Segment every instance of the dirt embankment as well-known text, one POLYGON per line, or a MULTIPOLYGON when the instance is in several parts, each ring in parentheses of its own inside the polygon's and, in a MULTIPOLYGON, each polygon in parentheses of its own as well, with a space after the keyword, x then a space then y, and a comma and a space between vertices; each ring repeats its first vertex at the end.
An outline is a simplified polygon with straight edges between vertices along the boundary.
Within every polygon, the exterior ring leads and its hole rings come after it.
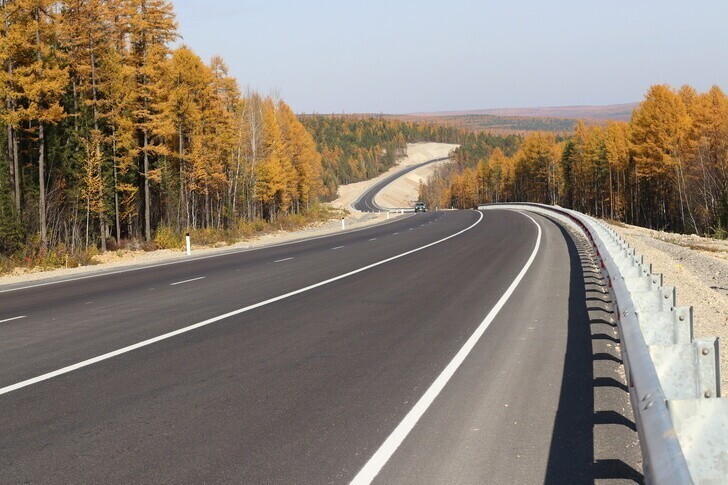
MULTIPOLYGON (((718 240, 691 235, 675 234, 622 224, 613 224, 613 226, 639 254, 644 256, 646 262, 652 263, 654 273, 662 273, 665 285, 677 287, 677 304, 682 305, 692 305, 694 310, 694 332, 696 337, 719 337, 721 341, 721 352, 725 349, 725 344, 728 340, 728 240, 718 240)), ((722 384, 724 391, 728 389, 728 356, 723 355, 721 366, 722 384)))
MULTIPOLYGON (((385 187, 375 198, 375 201, 379 206, 393 208, 412 207, 419 197, 419 189, 420 183, 426 183, 428 177, 434 173, 437 168, 451 162, 448 160, 432 163, 414 170, 404 175, 385 187)), ((458 145, 448 145, 454 147, 458 145)))
MULTIPOLYGON (((373 185, 394 173, 404 168, 430 160, 448 156, 458 145, 442 143, 422 143, 408 144, 406 157, 397 165, 386 172, 373 179, 361 182, 340 186, 338 193, 338 198, 330 203, 332 207, 345 209, 354 214, 362 214, 350 207, 357 199, 362 194, 373 185)), ((423 173, 429 175, 430 166, 428 165, 407 174, 386 187, 376 199, 379 204, 381 194, 388 193, 393 190, 396 197, 392 203, 382 203, 383 207, 405 207, 410 205, 408 201, 417 197, 419 181, 414 186, 410 180, 414 180, 423 173)))

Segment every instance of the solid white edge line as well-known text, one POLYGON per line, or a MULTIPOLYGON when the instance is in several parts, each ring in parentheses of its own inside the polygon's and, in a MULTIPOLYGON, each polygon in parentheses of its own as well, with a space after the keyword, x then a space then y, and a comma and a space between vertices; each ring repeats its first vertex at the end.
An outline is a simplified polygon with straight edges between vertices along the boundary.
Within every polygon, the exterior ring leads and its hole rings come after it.
POLYGON ((511 284, 468 340, 408 413, 354 478, 350 483, 354 485, 370 484, 378 474, 445 386, 478 342, 483 334, 513 293, 534 261, 540 246, 542 230, 539 224, 529 215, 521 212, 525 216, 532 220, 538 229, 538 233, 535 246, 528 260, 511 284))
POLYGON ((26 318, 26 316, 16 316, 16 317, 4 319, 5 320, 0 320, 0 323, 3 323, 20 319, 26 318))
POLYGON ((181 281, 169 284, 171 285, 169 286, 173 286, 182 284, 199 280, 206 278, 203 276, 199 277, 198 277, 181 281))
POLYGON ((211 324, 219 321, 308 291, 354 275, 436 245, 453 238, 470 230, 483 220, 482 212, 477 212, 479 219, 471 225, 451 235, 433 242, 351 271, 264 301, 241 308, 149 339, 98 356, 48 373, 7 386, 0 389, 0 395, 4 394, 71 372, 152 344, 211 324))
POLYGON ((277 263, 287 261, 294 259, 293 257, 287 257, 289 258, 278 259, 280 260, 275 260, 274 263, 277 263))

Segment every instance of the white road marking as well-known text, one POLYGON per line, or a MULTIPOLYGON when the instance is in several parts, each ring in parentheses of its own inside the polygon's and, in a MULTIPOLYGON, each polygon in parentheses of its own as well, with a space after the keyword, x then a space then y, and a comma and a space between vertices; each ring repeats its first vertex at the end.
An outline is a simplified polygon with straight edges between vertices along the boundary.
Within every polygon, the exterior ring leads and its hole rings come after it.
POLYGON ((532 221, 539 228, 535 246, 529 258, 519 273, 508 288, 475 331, 436 379, 394 430, 354 478, 350 483, 355 485, 370 484, 385 465, 419 420, 436 398, 475 346, 485 331, 508 300, 531 266, 539 250, 542 231, 540 225, 529 215, 521 213, 532 221))
POLYGON ((410 231, 414 229, 415 228, 409 228, 408 230, 410 231))
MULTIPOLYGON (((114 271, 102 272, 81 276, 44 282, 15 288, 0 289, 0 293, 12 292, 34 288, 99 277, 125 273, 147 269, 191 262, 242 253, 262 250, 301 243, 321 239, 340 236, 340 232, 330 233, 319 236, 308 237, 286 242, 257 247, 225 251, 218 253, 205 256, 198 256, 191 259, 182 259, 154 264, 133 267, 114 271)), ((352 233, 371 229, 371 226, 367 226, 349 230, 348 233, 352 233)), ((388 224, 396 220, 388 222, 383 222, 380 224, 388 224)))
POLYGON ((393 235, 398 235, 399 233, 400 232, 397 232, 393 233, 393 235))
POLYGON ((444 242, 470 230, 483 220, 482 212, 477 212, 479 219, 471 225, 451 235, 430 243, 354 270, 290 292, 190 325, 101 355, 70 365, 42 375, 0 388, 1 395, 95 364, 132 351, 214 323, 294 296, 329 284, 415 253, 444 242))
POLYGON ((26 316, 17 316, 15 317, 9 318, 1 320, 0 319, 0 323, 3 323, 20 319, 26 318, 26 316))
POLYGON ((199 280, 206 278, 203 276, 195 278, 194 278, 177 282, 169 284, 171 285, 169 286, 173 286, 182 284, 199 280))
POLYGON ((331 249, 332 250, 337 250, 342 248, 345 246, 338 246, 331 249))
POLYGON ((369 239, 370 242, 373 241, 377 240, 377 238, 373 238, 369 239))
POLYGON ((273 262, 276 263, 287 261, 294 259, 293 257, 287 257, 289 258, 280 259, 273 262))

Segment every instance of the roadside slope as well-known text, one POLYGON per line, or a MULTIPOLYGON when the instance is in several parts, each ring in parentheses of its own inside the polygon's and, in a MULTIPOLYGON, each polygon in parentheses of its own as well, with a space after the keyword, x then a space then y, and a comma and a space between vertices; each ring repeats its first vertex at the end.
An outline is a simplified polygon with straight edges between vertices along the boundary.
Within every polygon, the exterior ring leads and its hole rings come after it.
POLYGON ((408 173, 397 179, 388 185, 375 196, 375 203, 382 207, 393 208, 412 207, 414 203, 419 199, 419 187, 421 182, 426 183, 428 177, 434 173, 436 169, 450 162, 450 160, 445 160, 420 167, 408 173))
MULTIPOLYGON (((352 205, 361 195, 374 185, 386 178, 410 166, 434 159, 445 157, 454 149, 459 145, 442 143, 428 143, 420 143, 408 144, 407 151, 407 156, 399 163, 386 172, 372 179, 366 181, 345 185, 339 187, 339 197, 328 204, 332 207, 344 209, 352 212, 352 217, 356 217, 363 213, 354 209, 352 205)), ((429 167, 421 167, 425 171, 429 167)), ((418 169, 412 172, 416 172, 422 169, 418 169)))

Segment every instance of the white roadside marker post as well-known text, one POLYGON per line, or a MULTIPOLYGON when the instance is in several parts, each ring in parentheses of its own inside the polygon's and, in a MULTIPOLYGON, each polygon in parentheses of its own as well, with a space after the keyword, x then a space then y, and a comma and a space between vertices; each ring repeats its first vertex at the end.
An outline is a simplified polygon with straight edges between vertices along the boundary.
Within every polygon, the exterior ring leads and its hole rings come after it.
POLYGON ((191 241, 189 233, 187 233, 186 236, 186 252, 187 256, 190 256, 191 254, 191 241))
POLYGON ((389 220, 390 216, 390 212, 388 211, 387 210, 386 215, 387 220, 389 220))
POLYGON ((342 215, 341 222, 342 230, 345 230, 345 220, 343 216, 342 215))

